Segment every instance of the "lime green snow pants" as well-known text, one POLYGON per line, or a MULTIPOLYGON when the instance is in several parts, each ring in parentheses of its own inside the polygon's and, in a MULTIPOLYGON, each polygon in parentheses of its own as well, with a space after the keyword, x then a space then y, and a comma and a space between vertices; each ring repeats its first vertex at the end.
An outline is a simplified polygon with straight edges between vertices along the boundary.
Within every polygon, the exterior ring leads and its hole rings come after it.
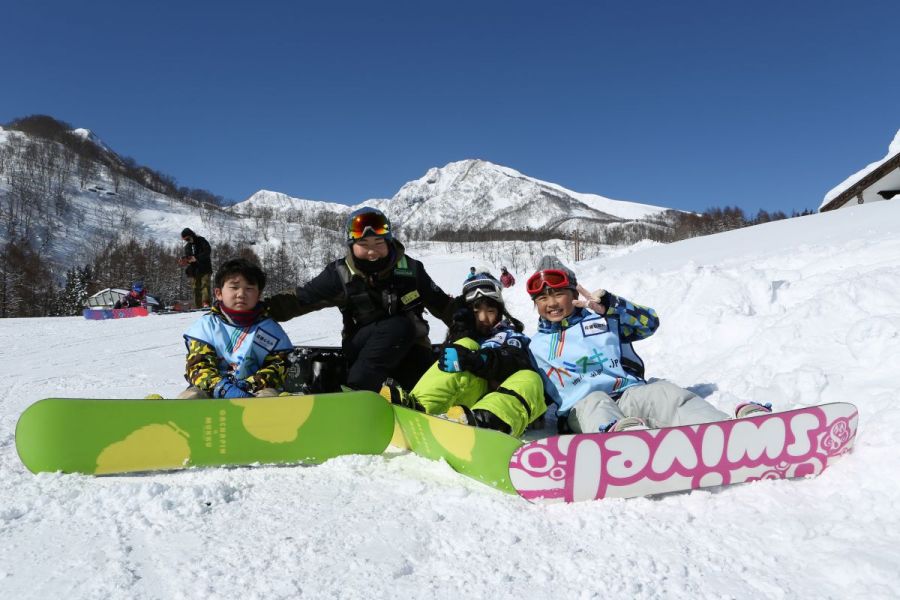
MULTIPOLYGON (((436 362, 423 375, 411 392, 428 414, 443 414, 452 406, 462 405, 474 410, 485 410, 492 413, 511 427, 511 435, 521 436, 527 426, 546 412, 543 387, 540 376, 534 371, 520 370, 505 379, 496 390, 488 393, 488 381, 467 371, 452 373, 441 371, 436 362)), ((470 338, 463 338, 454 342, 471 350, 479 349, 479 344, 470 338)))

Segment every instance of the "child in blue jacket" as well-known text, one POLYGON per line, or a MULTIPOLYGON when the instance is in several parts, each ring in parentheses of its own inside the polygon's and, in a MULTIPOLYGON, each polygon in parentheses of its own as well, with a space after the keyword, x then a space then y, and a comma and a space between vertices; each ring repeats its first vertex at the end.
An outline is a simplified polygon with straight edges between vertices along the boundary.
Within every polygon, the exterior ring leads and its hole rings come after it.
MULTIPOLYGON (((556 404, 560 430, 578 433, 616 431, 639 428, 655 428, 726 420, 730 417, 693 393, 664 380, 645 381, 643 364, 631 344, 653 334, 660 324, 654 309, 634 304, 603 290, 593 293, 588 308, 576 305, 579 289, 575 274, 554 257, 544 257, 537 272, 527 280, 526 288, 540 315, 538 331, 532 338, 529 348, 542 376, 546 392, 556 404)), ((736 417, 742 417, 769 411, 766 407, 751 402, 737 407, 736 417)))
POLYGON ((257 396, 277 396, 283 388, 288 364, 287 358, 293 347, 287 335, 278 323, 269 317, 267 307, 259 300, 266 281, 266 275, 261 268, 245 259, 233 259, 224 263, 217 271, 214 282, 215 301, 209 312, 196 321, 184 335, 187 352, 185 379, 191 384, 177 397, 185 399, 212 398, 239 398, 257 396))

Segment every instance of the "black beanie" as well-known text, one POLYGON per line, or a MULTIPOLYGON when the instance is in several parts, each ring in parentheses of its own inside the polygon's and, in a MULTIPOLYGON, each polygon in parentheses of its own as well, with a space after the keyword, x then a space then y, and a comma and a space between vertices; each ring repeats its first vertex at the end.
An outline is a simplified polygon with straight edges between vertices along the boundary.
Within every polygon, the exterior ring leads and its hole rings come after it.
POLYGON ((184 238, 189 236, 192 237, 196 237, 194 232, 189 228, 184 228, 181 233, 181 237, 184 238))

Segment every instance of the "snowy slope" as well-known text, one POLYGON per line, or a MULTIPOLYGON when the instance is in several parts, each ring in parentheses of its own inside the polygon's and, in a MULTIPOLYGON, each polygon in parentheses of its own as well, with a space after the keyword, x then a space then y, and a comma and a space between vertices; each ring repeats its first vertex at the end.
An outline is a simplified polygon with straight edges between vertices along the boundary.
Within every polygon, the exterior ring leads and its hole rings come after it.
MULTIPOLYGON (((225 210, 177 199, 155 191, 124 177, 115 181, 109 168, 96 162, 96 169, 82 181, 70 172, 65 187, 65 209, 49 210, 30 222, 33 236, 43 258, 60 275, 73 266, 92 262, 98 250, 112 240, 150 240, 181 249, 181 229, 188 227, 211 240, 213 244, 253 245, 256 253, 263 259, 271 252, 286 246, 288 252, 318 257, 331 257, 344 249, 335 230, 312 222, 316 212, 337 210, 347 212, 347 206, 313 201, 290 200, 299 203, 306 219, 255 218, 242 214, 241 210, 225 210)), ((5 176, 0 178, 0 201, 15 197, 10 173, 16 171, 20 186, 28 181, 28 171, 23 168, 22 149, 18 148, 14 159, 10 157, 5 176)), ((73 129, 71 133, 98 146, 114 161, 123 161, 88 129, 73 129)), ((289 203, 281 193, 261 192, 258 199, 260 206, 270 208, 289 203)), ((23 132, 0 129, 0 151, 13 139, 20 141, 32 139, 23 132)), ((6 242, 11 228, 0 228, 0 243, 6 242)), ((64 152, 62 146, 57 144, 59 156, 64 152)), ((24 226, 20 217, 19 228, 24 226)), ((54 144, 41 140, 42 144, 54 144)))
MULTIPOLYGON (((2 598, 544 598, 893 598, 900 587, 900 410, 897 399, 900 360, 900 202, 887 202, 755 227, 666 246, 654 245, 573 265, 588 288, 603 287, 658 310, 663 324, 655 336, 636 345, 651 374, 691 387, 725 410, 744 399, 771 401, 777 410, 847 399, 860 408, 860 430, 855 451, 815 480, 777 481, 649 499, 546 506, 531 505, 455 474, 449 467, 404 453, 341 457, 315 467, 225 469, 103 478, 29 474, 16 458, 12 435, 18 414, 31 402, 49 396, 136 397, 155 390, 171 396, 181 390, 184 349, 180 337, 195 315, 160 316, 93 323, 77 318, 0 320, 0 373, 7 384, 0 394, 0 592, 2 598)), ((332 309, 293 320, 286 327, 296 343, 337 343, 339 318, 332 309)), ((416 252, 442 286, 456 292, 472 258, 459 254, 416 252)), ((522 287, 526 273, 517 273, 520 283, 506 294, 509 307, 533 329, 536 316, 522 287)))

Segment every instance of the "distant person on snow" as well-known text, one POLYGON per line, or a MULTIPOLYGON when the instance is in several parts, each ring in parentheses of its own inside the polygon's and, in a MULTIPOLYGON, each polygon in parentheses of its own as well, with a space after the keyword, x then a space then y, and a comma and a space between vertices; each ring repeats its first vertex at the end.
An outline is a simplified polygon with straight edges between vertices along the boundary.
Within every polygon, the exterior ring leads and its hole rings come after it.
POLYGON ((288 365, 288 354, 294 349, 291 341, 278 323, 271 319, 265 306, 259 299, 266 282, 266 274, 260 267, 244 258, 228 260, 217 271, 214 284, 215 301, 210 311, 197 320, 184 335, 187 351, 185 379, 191 384, 177 397, 183 399, 214 398, 237 398, 257 396, 276 396, 283 388, 288 365))
POLYGON ((529 338, 523 334, 523 325, 506 311, 500 282, 488 273, 479 273, 464 284, 462 293, 466 306, 456 311, 438 360, 409 392, 390 382, 382 390, 382 394, 393 402, 431 414, 442 415, 465 424, 499 430, 515 436, 521 436, 528 425, 542 417, 546 410, 542 380, 535 370, 528 351, 529 338))
POLYGON ((515 285, 515 279, 505 266, 501 267, 501 272, 500 281, 504 288, 509 288, 515 285))
MULTIPOLYGON (((702 423, 725 420, 730 417, 695 394, 664 380, 645 381, 643 363, 634 351, 631 343, 650 337, 660 324, 654 309, 637 305, 601 289, 589 295, 586 307, 578 300, 580 290, 574 273, 554 256, 544 256, 534 274, 527 281, 526 288, 539 313, 538 331, 532 338, 529 349, 540 371, 548 395, 557 404, 558 424, 561 433, 609 432, 702 423)), ((738 418, 770 411, 769 407, 753 403, 739 404, 734 414, 738 418)))
POLYGON ((455 304, 431 279, 421 262, 406 255, 404 246, 394 238, 389 219, 377 209, 366 207, 349 214, 345 228, 348 250, 345 257, 332 262, 317 276, 294 290, 277 294, 267 299, 273 318, 283 321, 327 307, 338 307, 343 316, 342 347, 348 366, 347 386, 356 390, 378 391, 389 376, 411 387, 432 363, 429 327, 423 316, 425 308, 447 324, 451 323, 455 304))
POLYGON ((115 309, 138 307, 147 307, 146 293, 143 282, 139 280, 133 283, 129 292, 117 301, 114 305, 115 309))
POLYGON ((195 234, 190 228, 184 228, 181 233, 182 239, 185 243, 182 256, 179 260, 179 264, 185 267, 185 275, 192 280, 194 308, 210 307, 210 278, 212 273, 211 250, 209 242, 204 238, 195 234))
POLYGON ((469 271, 466 278, 467 280, 470 279, 474 278, 477 274, 476 267, 472 266, 469 271))

